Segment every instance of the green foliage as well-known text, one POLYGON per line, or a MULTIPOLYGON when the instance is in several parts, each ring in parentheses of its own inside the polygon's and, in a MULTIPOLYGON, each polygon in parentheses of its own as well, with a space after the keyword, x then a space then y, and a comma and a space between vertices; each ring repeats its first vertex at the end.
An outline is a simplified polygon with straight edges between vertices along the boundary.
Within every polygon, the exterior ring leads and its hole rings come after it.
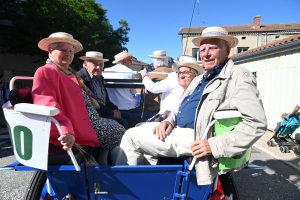
POLYGON ((122 51, 124 45, 129 41, 127 35, 130 29, 126 20, 119 21, 119 27, 115 31, 106 16, 107 10, 103 9, 101 4, 96 3, 95 0, 1 0, 0 5, 0 20, 6 20, 12 24, 8 26, 1 26, 0 35, 2 39, 0 45, 5 48, 0 53, 21 53, 27 55, 41 55, 45 56, 43 59, 47 57, 47 53, 39 49, 37 45, 40 40, 47 37, 54 32, 66 32, 71 34, 76 39, 81 42, 84 48, 82 52, 76 53, 73 63, 76 67, 81 66, 81 61, 77 58, 84 55, 86 51, 101 51, 104 55, 104 57, 113 60, 114 55, 122 51))

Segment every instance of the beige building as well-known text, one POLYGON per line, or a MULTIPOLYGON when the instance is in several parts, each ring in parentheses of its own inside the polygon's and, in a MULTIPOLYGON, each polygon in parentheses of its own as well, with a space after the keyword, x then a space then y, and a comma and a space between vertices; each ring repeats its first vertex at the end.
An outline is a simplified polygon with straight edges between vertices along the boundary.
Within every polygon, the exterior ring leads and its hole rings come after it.
MULTIPOLYGON (((261 16, 255 16, 252 24, 236 26, 221 26, 228 30, 229 34, 237 37, 240 43, 235 47, 231 49, 230 55, 242 52, 264 45, 280 40, 290 36, 295 35, 300 33, 300 23, 288 24, 261 24, 261 16)), ((182 55, 188 55, 193 56, 197 58, 198 52, 198 48, 192 43, 192 39, 201 35, 202 30, 207 27, 194 27, 188 28, 181 28, 179 33, 182 37, 182 55)))

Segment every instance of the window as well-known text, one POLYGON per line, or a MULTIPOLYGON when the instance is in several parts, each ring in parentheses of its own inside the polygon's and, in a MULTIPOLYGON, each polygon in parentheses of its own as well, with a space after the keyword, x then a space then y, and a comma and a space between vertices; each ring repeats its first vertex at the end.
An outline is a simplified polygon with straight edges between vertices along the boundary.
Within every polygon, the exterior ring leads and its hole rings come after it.
POLYGON ((193 48, 192 51, 192 55, 195 59, 196 58, 197 61, 201 60, 200 59, 199 54, 199 48, 193 48))
POLYGON ((252 72, 252 73, 257 79, 257 72, 252 72))
POLYGON ((248 50, 250 48, 248 47, 237 47, 237 53, 243 52, 248 50))
POLYGON ((242 37, 242 40, 245 40, 246 38, 247 37, 242 37))
POLYGON ((276 39, 280 38, 280 36, 278 35, 276 35, 275 38, 276 39))

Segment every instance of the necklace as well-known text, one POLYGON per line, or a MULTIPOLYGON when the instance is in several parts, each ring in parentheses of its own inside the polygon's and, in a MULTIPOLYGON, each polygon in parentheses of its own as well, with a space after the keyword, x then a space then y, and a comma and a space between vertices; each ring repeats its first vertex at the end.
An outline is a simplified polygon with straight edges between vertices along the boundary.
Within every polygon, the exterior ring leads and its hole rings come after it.
MULTIPOLYGON (((76 77, 77 81, 80 86, 84 90, 91 101, 93 106, 99 111, 100 110, 100 106, 96 100, 96 97, 89 89, 84 83, 83 79, 80 77, 79 76, 75 70, 73 70, 69 65, 68 67, 68 71, 70 71, 76 77)), ((67 75, 67 70, 63 67, 53 61, 49 59, 47 59, 46 63, 54 65, 55 67, 67 75)))

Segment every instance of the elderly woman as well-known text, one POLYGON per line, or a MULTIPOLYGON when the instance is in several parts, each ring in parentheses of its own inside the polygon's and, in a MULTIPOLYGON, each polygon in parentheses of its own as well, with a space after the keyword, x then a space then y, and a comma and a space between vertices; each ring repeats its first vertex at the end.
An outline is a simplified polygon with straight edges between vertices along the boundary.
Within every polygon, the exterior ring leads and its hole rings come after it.
MULTIPOLYGON (((154 83, 148 76, 147 70, 140 70, 143 79, 143 83, 146 89, 153 93, 162 93, 160 109, 159 113, 147 121, 154 121, 158 122, 164 120, 169 112, 179 107, 181 98, 183 92, 189 85, 194 78, 200 74, 204 73, 204 69, 199 65, 194 57, 188 56, 181 56, 179 61, 174 61, 172 68, 173 72, 172 72, 163 80, 154 83)), ((167 56, 166 58, 161 57, 157 58, 158 57, 151 57, 156 64, 155 59, 163 60, 164 58, 167 62, 167 56)))
POLYGON ((125 131, 124 127, 113 120, 99 117, 97 110, 95 109, 100 107, 93 97, 94 96, 83 83, 75 71, 69 67, 74 57, 74 53, 81 51, 83 47, 80 42, 74 39, 70 34, 62 32, 52 33, 48 38, 43 39, 39 42, 38 47, 43 50, 48 52, 49 58, 44 66, 37 69, 34 76, 32 92, 34 103, 37 104, 56 107, 60 110, 59 114, 54 117, 60 124, 62 134, 61 136, 53 123, 51 128, 50 143, 54 145, 62 145, 64 150, 72 147, 75 141, 80 145, 95 147, 101 145, 103 151, 98 159, 98 164, 107 164, 106 162, 108 151, 111 150, 112 162, 114 164, 121 139, 125 131))

